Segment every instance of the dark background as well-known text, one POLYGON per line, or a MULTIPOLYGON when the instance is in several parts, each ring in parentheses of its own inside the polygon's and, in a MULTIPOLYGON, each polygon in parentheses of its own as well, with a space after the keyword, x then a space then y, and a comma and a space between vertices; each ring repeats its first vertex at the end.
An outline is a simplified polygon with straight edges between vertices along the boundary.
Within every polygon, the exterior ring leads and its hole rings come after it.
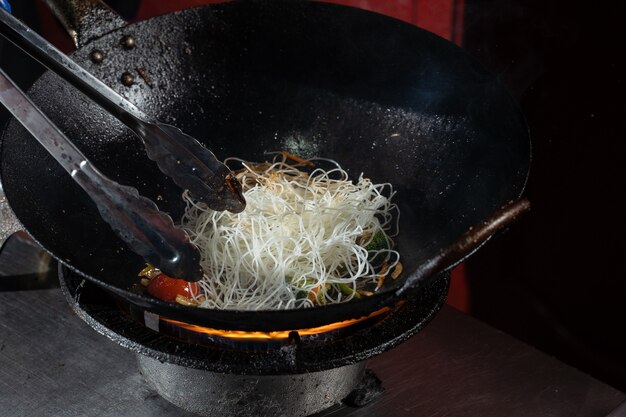
POLYGON ((466 3, 464 48, 500 76, 517 99, 527 119, 532 139, 533 159, 526 194, 533 204, 533 210, 504 236, 490 243, 467 262, 472 314, 481 319, 626 391, 626 281, 622 261, 625 254, 624 235, 624 163, 626 132, 625 126, 624 81, 626 72, 622 35, 624 14, 620 7, 598 7, 585 2, 545 1, 485 1, 471 0, 466 3))
MULTIPOLYGON (((532 212, 520 221, 506 234, 490 242, 466 263, 470 314, 580 369, 626 391, 626 282, 621 262, 624 255, 624 184, 623 180, 626 107, 624 103, 624 87, 623 6, 594 5, 562 1, 464 0, 462 46, 503 80, 519 103, 529 125, 533 148, 533 161, 526 195, 533 204, 532 212)), ((8 46, 0 43, 0 64, 24 89, 40 74, 41 69, 8 46)), ((31 0, 13 0, 14 14, 36 29, 53 21, 42 5, 31 0)), ((114 7, 120 6, 127 18, 133 18, 133 1, 111 1, 114 7)), ((369 9, 378 2, 370 0, 361 2, 369 9)), ((2 109, 0 116, 1 126, 6 113, 2 109)), ((71 47, 66 39, 63 48, 71 47)))

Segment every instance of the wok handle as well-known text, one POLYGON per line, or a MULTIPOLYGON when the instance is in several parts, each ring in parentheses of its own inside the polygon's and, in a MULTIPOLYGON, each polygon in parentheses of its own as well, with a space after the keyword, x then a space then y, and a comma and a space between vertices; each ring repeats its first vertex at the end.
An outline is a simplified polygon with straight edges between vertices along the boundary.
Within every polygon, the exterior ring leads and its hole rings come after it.
POLYGON ((437 255, 421 265, 414 274, 407 279, 403 286, 396 290, 395 295, 399 296, 409 290, 413 290, 428 285, 437 274, 456 265, 476 250, 485 242, 497 232, 508 226, 512 223, 521 215, 530 210, 530 202, 525 198, 506 204, 490 217, 478 224, 472 227, 466 232, 455 242, 451 245, 441 250, 437 255))
POLYGON ((123 19, 112 9, 100 0, 44 0, 48 7, 61 23, 71 37, 77 49, 78 48, 103 35, 111 31, 128 25, 128 22, 123 19))

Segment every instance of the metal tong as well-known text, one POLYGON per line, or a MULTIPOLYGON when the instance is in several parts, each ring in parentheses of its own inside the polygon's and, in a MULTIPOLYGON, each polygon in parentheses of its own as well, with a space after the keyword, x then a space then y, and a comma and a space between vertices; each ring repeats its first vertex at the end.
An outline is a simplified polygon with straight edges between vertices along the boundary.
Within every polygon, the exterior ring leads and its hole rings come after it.
POLYGON ((0 101, 23 126, 32 134, 86 192, 95 203, 102 217, 128 246, 147 261, 159 267, 165 274, 176 277, 183 277, 188 280, 198 280, 202 278, 203 272, 199 264, 200 256, 198 251, 189 241, 187 234, 182 230, 175 227, 171 218, 166 214, 159 211, 155 203, 148 199, 139 195, 137 189, 119 184, 102 174, 70 140, 36 106, 14 83, 0 68, 0 101))
MULTIPOLYGON (((182 277, 190 281, 198 281, 202 276, 198 250, 191 245, 185 232, 175 227, 170 217, 160 211, 152 201, 139 195, 136 189, 116 183, 99 172, 80 151, 28 98, 5 73, 0 70, 0 101, 71 175, 97 205, 99 212, 116 233, 135 252, 170 276, 182 277)), ((189 190, 194 197, 216 210, 242 211, 245 207, 240 185, 228 168, 215 157, 213 153, 193 138, 175 127, 152 120, 143 112, 85 70, 6 11, 0 8, 0 34, 15 44, 61 77, 134 131, 143 141, 148 157, 156 163, 162 172, 172 178, 179 187, 189 190)))
POLYGON ((194 198, 204 202, 215 210, 227 210, 233 212, 241 212, 245 207, 245 201, 242 195, 240 186, 230 170, 216 158, 214 154, 195 139, 173 126, 161 123, 151 118, 72 60, 5 10, 0 9, 0 34, 12 42, 66 81, 131 129, 141 138, 145 146, 148 157, 155 162, 163 173, 172 178, 179 187, 190 190, 194 198))

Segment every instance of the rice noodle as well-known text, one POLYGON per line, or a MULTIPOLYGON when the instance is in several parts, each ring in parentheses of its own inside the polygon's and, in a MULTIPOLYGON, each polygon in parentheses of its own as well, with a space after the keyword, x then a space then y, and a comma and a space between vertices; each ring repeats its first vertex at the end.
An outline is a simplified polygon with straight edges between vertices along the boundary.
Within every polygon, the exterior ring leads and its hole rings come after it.
POLYGON ((311 163, 288 164, 286 154, 277 154, 273 162, 256 164, 232 158, 226 162, 239 161, 243 167, 236 174, 242 184, 247 206, 243 212, 236 214, 211 210, 205 204, 194 201, 187 191, 182 195, 188 206, 182 220, 182 226, 189 233, 192 243, 199 247, 202 256, 201 263, 206 275, 199 283, 201 290, 199 306, 208 308, 249 310, 302 308, 320 304, 344 302, 358 296, 357 289, 370 288, 378 281, 383 262, 388 274, 398 262, 400 254, 392 249, 391 232, 397 230, 398 207, 390 201, 394 193, 391 184, 375 184, 361 175, 355 183, 348 179, 348 174, 335 161, 320 159, 310 160, 330 166, 328 170, 317 168, 300 170, 311 163), (375 236, 384 238, 386 248, 370 251, 366 248, 375 236))

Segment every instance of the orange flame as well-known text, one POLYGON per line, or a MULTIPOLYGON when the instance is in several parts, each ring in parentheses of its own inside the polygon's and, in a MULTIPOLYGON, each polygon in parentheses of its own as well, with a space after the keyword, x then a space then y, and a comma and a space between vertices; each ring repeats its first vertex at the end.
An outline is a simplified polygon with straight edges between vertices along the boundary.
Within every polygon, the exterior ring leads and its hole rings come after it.
POLYGON ((311 328, 294 330, 265 332, 255 331, 222 330, 204 327, 186 323, 162 317, 161 320, 178 326, 191 331, 208 335, 228 338, 233 339, 288 339, 291 332, 295 331, 301 336, 308 336, 327 332, 347 327, 382 314, 390 310, 390 307, 384 307, 379 310, 375 311, 364 317, 342 321, 322 326, 311 328))

